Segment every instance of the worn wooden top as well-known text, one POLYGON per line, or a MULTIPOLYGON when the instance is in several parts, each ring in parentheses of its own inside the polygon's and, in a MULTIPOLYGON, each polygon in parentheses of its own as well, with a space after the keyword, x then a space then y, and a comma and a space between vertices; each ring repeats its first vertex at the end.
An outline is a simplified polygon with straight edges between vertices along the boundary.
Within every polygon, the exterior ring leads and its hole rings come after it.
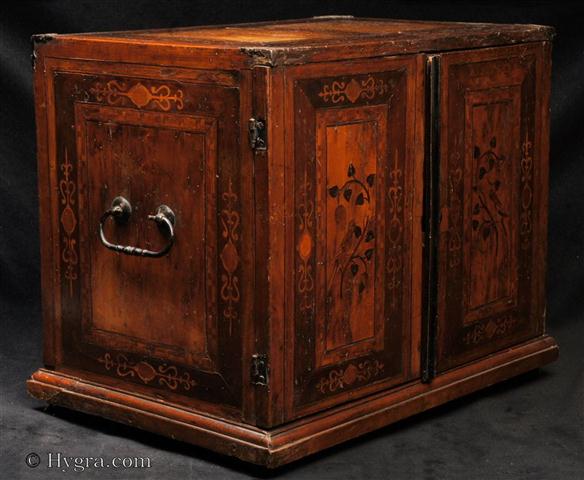
POLYGON ((349 16, 330 16, 298 20, 214 26, 133 31, 35 36, 34 41, 43 41, 55 39, 84 42, 149 46, 168 46, 189 48, 202 54, 223 51, 246 60, 247 65, 271 65, 292 64, 339 59, 438 51, 466 48, 474 48, 549 40, 553 36, 554 28, 540 25, 438 22, 368 18, 357 18, 349 16))

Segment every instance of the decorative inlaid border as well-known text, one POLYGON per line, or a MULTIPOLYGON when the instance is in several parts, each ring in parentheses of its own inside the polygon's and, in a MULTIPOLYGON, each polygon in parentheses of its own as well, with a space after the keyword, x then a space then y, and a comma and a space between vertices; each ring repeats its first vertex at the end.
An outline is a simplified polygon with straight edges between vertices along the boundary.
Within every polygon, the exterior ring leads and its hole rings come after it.
POLYGON ((114 369, 116 374, 121 377, 137 377, 147 385, 151 382, 157 380, 159 385, 164 386, 172 390, 177 390, 179 386, 186 391, 191 390, 197 383, 191 376, 189 372, 184 371, 179 374, 179 370, 176 366, 164 364, 160 365, 156 368, 149 363, 143 360, 135 363, 130 361, 124 354, 117 354, 114 359, 110 353, 106 353, 96 361, 103 364, 107 371, 114 369))
POLYGON ((147 87, 140 82, 135 83, 130 87, 116 80, 112 80, 105 83, 97 82, 89 90, 95 97, 98 102, 105 101, 110 105, 118 105, 122 102, 123 98, 128 98, 136 107, 141 108, 148 106, 151 103, 164 111, 169 111, 174 102, 178 111, 184 109, 184 93, 180 88, 173 92, 168 85, 153 86, 147 87))
POLYGON ((74 166, 70 161, 68 155, 68 150, 65 148, 64 161, 60 167, 63 176, 59 183, 60 199, 61 203, 64 207, 61 213, 60 219, 63 234, 62 237, 63 246, 61 252, 61 256, 64 266, 64 278, 68 281, 69 287, 69 296, 73 297, 73 284, 78 278, 77 266, 79 261, 79 257, 77 247, 77 241, 73 236, 78 223, 76 214, 74 210, 76 203, 75 197, 76 187, 75 183, 71 178, 74 166))
POLYGON ((334 392, 340 389, 343 389, 356 383, 365 383, 381 374, 384 369, 384 364, 378 360, 366 360, 357 364, 350 363, 345 369, 333 369, 325 376, 320 379, 316 386, 317 390, 324 394, 328 392, 334 392))
POLYGON ((520 224, 521 249, 528 249, 531 243, 532 223, 532 213, 531 209, 533 201, 533 193, 531 185, 533 166, 532 147, 532 143, 529 139, 529 132, 526 132, 524 141, 521 148, 522 152, 522 156, 520 165, 521 171, 521 194, 520 199, 521 203, 520 224))
POLYGON ((334 104, 343 103, 347 100, 354 104, 359 98, 371 100, 376 96, 381 96, 389 91, 389 85, 384 79, 377 79, 370 75, 367 79, 359 81, 353 77, 349 82, 336 80, 329 84, 323 85, 322 89, 318 95, 326 104, 330 101, 334 104))
POLYGON ((225 208, 221 210, 221 216, 222 236, 226 241, 220 254, 221 261, 224 271, 221 276, 221 280, 222 284, 220 290, 221 299, 227 303, 223 311, 223 315, 229 324, 229 334, 231 335, 234 321, 238 319, 238 312, 235 306, 240 300, 239 277, 235 274, 240 262, 237 245, 239 239, 240 213, 235 209, 238 199, 237 195, 233 191, 232 179, 230 178, 228 184, 228 190, 222 193, 222 198, 225 203, 225 208))
MULTIPOLYGON (((448 267, 455 268, 461 264, 462 237, 460 232, 461 228, 463 208, 462 207, 463 203, 461 190, 462 180, 462 168, 458 167, 451 171, 448 179, 449 185, 449 223, 450 227, 448 231, 448 267)), ((456 152, 454 164, 459 165, 460 155, 456 152)))
POLYGON ((386 273, 388 274, 387 287, 389 294, 391 307, 395 308, 399 295, 399 288, 402 283, 403 251, 402 247, 404 226, 401 219, 403 208, 403 191, 402 182, 403 172, 399 167, 397 150, 394 156, 394 164, 389 174, 390 183, 387 194, 388 198, 388 203, 387 207, 390 218, 388 230, 388 242, 386 266, 386 273))
POLYGON ((502 317, 488 320, 474 324, 463 336, 463 343, 467 345, 474 345, 485 341, 504 336, 513 330, 518 323, 517 317, 510 315, 506 315, 502 317))
POLYGON ((299 240, 298 239, 297 249, 301 262, 298 267, 298 291, 302 299, 300 307, 303 311, 308 311, 312 310, 313 304, 311 293, 314 288, 314 278, 310 261, 314 248, 314 242, 312 230, 314 221, 314 201, 310 198, 309 191, 313 188, 308 178, 306 170, 304 176, 304 181, 300 187, 300 194, 301 200, 297 210, 298 218, 299 240))

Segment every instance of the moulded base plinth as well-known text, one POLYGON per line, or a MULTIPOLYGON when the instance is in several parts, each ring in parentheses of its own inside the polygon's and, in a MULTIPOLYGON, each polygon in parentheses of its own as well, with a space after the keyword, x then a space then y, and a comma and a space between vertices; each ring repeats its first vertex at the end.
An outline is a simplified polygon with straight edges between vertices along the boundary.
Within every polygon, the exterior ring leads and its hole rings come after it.
POLYGON ((553 338, 546 335, 442 374, 428 384, 414 382, 318 413, 270 430, 233 422, 133 394, 70 375, 45 369, 38 369, 27 382, 29 393, 35 397, 53 404, 96 415, 200 446, 250 462, 272 468, 280 466, 462 396, 554 361, 558 356, 558 346, 553 338))

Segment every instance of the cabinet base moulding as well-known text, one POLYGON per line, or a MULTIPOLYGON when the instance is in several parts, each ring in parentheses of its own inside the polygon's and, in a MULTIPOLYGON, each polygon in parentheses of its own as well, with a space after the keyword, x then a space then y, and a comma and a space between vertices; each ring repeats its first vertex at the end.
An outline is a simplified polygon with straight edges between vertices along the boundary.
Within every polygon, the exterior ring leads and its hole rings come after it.
POLYGON ((444 373, 427 385, 417 381, 367 397, 297 420, 274 429, 263 429, 240 423, 231 422, 177 406, 84 380, 75 376, 41 368, 34 373, 27 383, 29 393, 34 397, 49 403, 96 415, 203 447, 272 469, 377 429, 512 377, 540 367, 558 358, 558 346, 552 337, 545 335, 536 339, 444 373))

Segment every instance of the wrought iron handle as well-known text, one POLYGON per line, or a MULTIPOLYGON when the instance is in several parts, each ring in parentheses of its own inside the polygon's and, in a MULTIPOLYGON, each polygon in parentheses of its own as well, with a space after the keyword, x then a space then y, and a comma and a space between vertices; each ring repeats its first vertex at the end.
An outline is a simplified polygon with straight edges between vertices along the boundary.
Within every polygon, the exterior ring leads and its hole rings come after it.
POLYGON ((174 243, 175 236, 174 232, 175 216, 174 212, 167 205, 160 205, 157 210, 155 215, 149 215, 147 219, 155 221, 160 228, 166 230, 168 235, 168 240, 166 246, 158 251, 154 251, 133 246, 125 246, 110 243, 106 238, 104 232, 104 224, 109 217, 113 217, 114 221, 119 224, 127 223, 132 212, 132 207, 128 200, 123 197, 119 196, 113 200, 110 208, 102 216, 100 220, 99 231, 101 242, 108 249, 128 255, 156 258, 166 255, 171 249, 174 243))

